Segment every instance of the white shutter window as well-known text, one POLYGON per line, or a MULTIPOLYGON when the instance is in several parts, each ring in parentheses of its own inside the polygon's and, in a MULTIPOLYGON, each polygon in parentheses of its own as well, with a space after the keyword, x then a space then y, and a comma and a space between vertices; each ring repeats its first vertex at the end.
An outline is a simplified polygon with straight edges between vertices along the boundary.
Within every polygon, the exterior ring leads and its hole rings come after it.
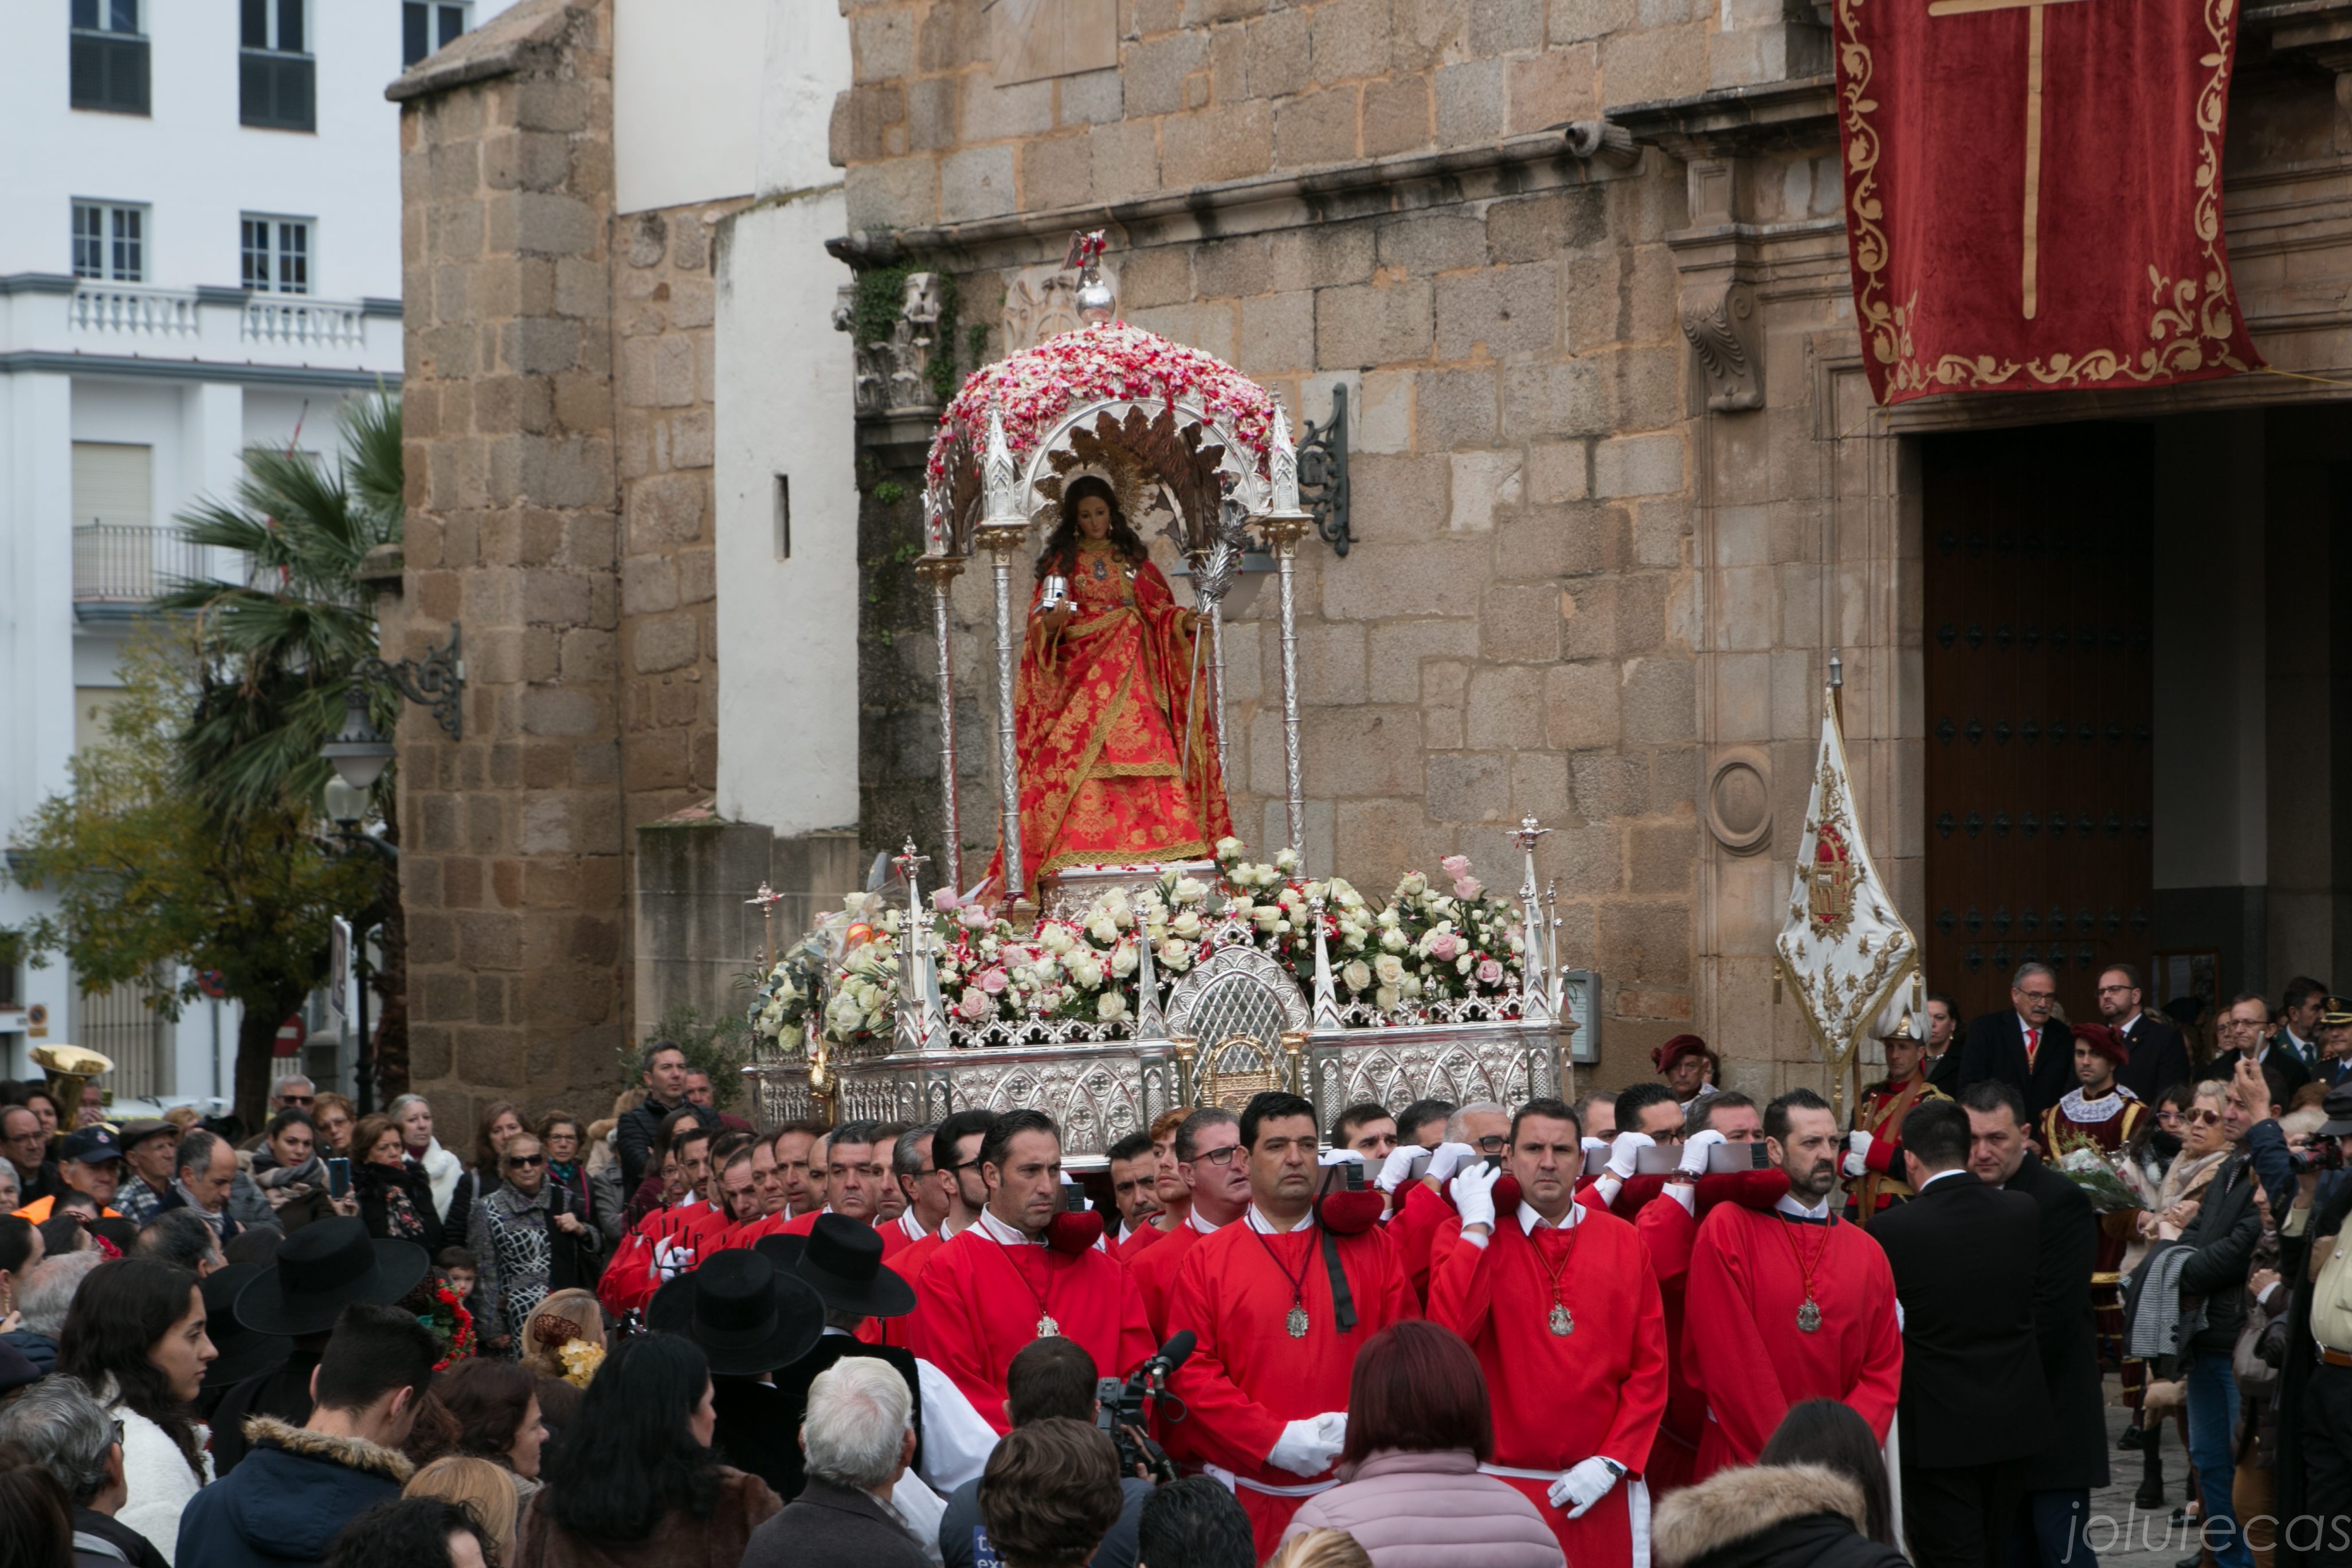
POLYGON ((73 446, 72 489, 73 522, 77 527, 96 523, 149 526, 152 518, 152 449, 150 446, 110 443, 76 442, 73 446))

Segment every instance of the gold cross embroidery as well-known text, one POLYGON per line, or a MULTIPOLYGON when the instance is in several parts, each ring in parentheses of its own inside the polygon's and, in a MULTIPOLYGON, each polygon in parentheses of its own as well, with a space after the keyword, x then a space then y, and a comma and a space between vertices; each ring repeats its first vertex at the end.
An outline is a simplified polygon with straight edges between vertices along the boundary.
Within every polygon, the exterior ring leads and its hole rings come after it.
POLYGON ((2067 3, 2071 0, 1930 0, 1928 16, 1936 17, 2023 8, 2028 12, 2028 35, 2021 274, 2022 315, 2027 320, 2035 319, 2037 309, 2038 209, 2041 167, 2043 81, 2043 10, 2047 5, 2067 3))

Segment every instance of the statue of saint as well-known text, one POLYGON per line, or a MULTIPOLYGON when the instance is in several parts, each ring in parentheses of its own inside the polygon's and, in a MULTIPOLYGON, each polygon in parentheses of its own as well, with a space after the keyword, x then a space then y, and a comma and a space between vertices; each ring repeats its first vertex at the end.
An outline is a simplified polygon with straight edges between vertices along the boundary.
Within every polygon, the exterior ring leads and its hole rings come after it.
MULTIPOLYGON (((1039 557, 1014 704, 1024 877, 1033 886, 1043 874, 1078 865, 1122 865, 1202 858, 1232 826, 1216 748, 1204 648, 1196 658, 1197 616, 1178 605, 1108 481, 1087 474, 1069 481, 1059 501, 1058 521, 1039 557), (1066 595, 1058 604, 1041 605, 1049 577, 1066 581, 1066 595)), ((1002 884, 1002 844, 990 871, 1002 884)))

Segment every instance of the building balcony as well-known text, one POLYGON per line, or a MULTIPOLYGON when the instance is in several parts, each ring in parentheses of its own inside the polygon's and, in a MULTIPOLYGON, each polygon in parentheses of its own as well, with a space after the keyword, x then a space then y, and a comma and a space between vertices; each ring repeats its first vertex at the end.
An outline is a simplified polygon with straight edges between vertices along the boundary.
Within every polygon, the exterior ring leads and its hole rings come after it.
POLYGON ((337 300, 208 286, 183 291, 39 274, 0 277, 0 368, 283 384, 365 387, 397 382, 401 366, 400 308, 397 300, 337 300))
POLYGON ((81 622, 126 621, 144 613, 156 596, 184 580, 214 577, 209 549, 193 542, 180 528, 143 524, 92 522, 73 528, 73 597, 76 618, 81 622))

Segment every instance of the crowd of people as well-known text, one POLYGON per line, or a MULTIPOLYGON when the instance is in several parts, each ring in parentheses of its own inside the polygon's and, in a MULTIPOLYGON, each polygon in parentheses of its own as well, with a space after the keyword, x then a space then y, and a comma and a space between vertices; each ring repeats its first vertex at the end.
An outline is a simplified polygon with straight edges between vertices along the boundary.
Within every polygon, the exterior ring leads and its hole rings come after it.
POLYGON ((2352 1556, 2352 1278, 2337 1239, 2352 1199, 2337 1142, 2352 1126, 2352 1005, 2300 981, 2281 1006, 2238 997, 2207 1048, 2198 1018, 2149 1012, 2127 968, 2100 976, 2100 1022, 2067 1023, 2049 972, 2028 965, 2005 1012, 1968 1021, 1941 995, 1883 1042, 1886 1074, 1841 1115, 1807 1088, 1758 1103, 1695 1035, 1667 1041, 1644 1081, 1567 1102, 1355 1104, 1328 1121, 1296 1094, 1171 1111, 1114 1143, 1090 1204, 1046 1114, 963 1110, 919 1128, 856 1121, 756 1129, 722 1112, 679 1048, 656 1041, 608 1121, 488 1107, 465 1156, 446 1148, 420 1096, 369 1116, 298 1077, 276 1084, 265 1129, 59 1115, 40 1085, 0 1092, 0 1566, 600 1568, 687 1562, 761 1568, 1404 1568, 2095 1563, 2091 1502, 2118 1443, 2143 1461, 2139 1508, 2179 1510, 2190 1564, 2343 1563, 2352 1556), (2168 1426, 2189 1467, 2166 1476, 2168 1426))

